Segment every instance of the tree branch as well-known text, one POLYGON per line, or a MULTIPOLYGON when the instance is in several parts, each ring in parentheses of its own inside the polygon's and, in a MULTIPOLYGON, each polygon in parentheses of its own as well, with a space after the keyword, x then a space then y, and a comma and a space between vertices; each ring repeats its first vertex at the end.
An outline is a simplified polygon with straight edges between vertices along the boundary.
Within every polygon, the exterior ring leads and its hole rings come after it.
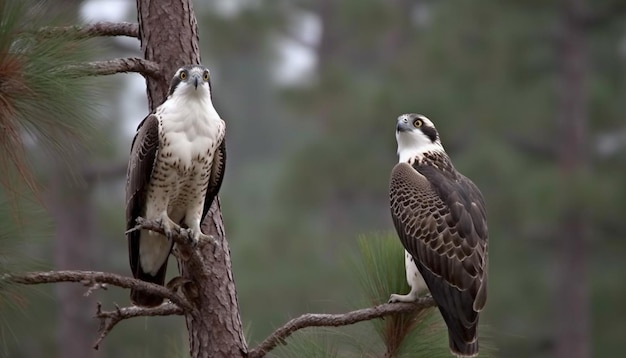
POLYGON ((102 306, 99 301, 97 307, 96 318, 100 318, 100 334, 93 347, 93 348, 97 350, 100 344, 116 325, 118 323, 123 320, 136 317, 159 316, 181 315, 184 314, 183 309, 176 305, 171 303, 167 303, 157 307, 149 308, 134 306, 121 308, 116 305, 114 311, 102 311, 102 306))
POLYGON ((96 23, 88 24, 82 26, 78 25, 62 27, 45 27, 38 30, 37 35, 44 37, 55 37, 68 35, 77 38, 87 38, 103 36, 125 36, 137 38, 139 37, 139 29, 138 24, 134 23, 122 22, 117 23, 109 22, 98 22, 96 23))
POLYGON ((286 338, 296 331, 303 328, 310 327, 326 327, 331 326, 335 327, 349 325, 364 321, 395 314, 407 313, 435 306, 435 301, 429 296, 418 299, 415 303, 395 303, 391 304, 387 303, 372 307, 353 311, 341 314, 305 314, 299 317, 292 319, 273 333, 254 349, 249 352, 248 358, 258 358, 263 357, 279 344, 284 344, 286 338))
POLYGON ((91 286, 95 283, 104 283, 123 288, 131 288, 166 298, 186 311, 192 310, 192 307, 187 300, 174 292, 162 286, 146 282, 132 278, 106 272, 88 271, 71 271, 30 272, 0 275, 0 282, 5 281, 29 285, 64 282, 78 282, 91 286))
POLYGON ((161 68, 157 63, 140 58, 129 58, 119 58, 110 60, 90 62, 69 66, 65 69, 79 76, 89 76, 110 75, 120 73, 136 72, 141 74, 145 77, 149 77, 157 79, 162 77, 161 68))

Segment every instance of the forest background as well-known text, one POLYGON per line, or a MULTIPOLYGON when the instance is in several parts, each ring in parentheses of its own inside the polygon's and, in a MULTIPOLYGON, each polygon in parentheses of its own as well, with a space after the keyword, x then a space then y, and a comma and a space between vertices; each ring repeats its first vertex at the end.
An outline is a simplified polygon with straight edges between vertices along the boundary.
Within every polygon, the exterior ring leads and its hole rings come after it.
MULTIPOLYGON (((488 205, 490 237, 489 297, 480 332, 497 348, 496 357, 556 357, 562 344, 575 342, 582 350, 579 356, 614 357, 625 350, 626 292, 624 250, 626 192, 626 10, 620 1, 521 1, 399 0, 195 1, 204 64, 211 68, 215 107, 228 124, 228 164, 221 199, 242 316, 248 341, 257 343, 285 321, 304 312, 343 312, 360 303, 350 262, 357 252, 357 237, 393 230, 388 207, 388 175, 396 161, 395 118, 405 112, 423 113, 434 121, 457 168, 480 187, 488 205), (567 3, 578 4, 574 25, 567 3)), ((87 269, 129 274, 123 228, 125 167, 134 129, 147 112, 144 81, 138 74, 98 78, 94 124, 97 135, 86 142, 86 149, 65 163, 49 160, 34 143, 29 154, 46 205, 34 199, 15 202, 3 191, 0 218, 0 254, 6 267, 36 269, 87 269), (66 175, 68 166, 85 176, 66 175)), ((69 343, 91 347, 99 324, 92 318, 96 300, 126 304, 127 292, 113 289, 85 299, 83 287, 57 286, 22 289, 17 306, 1 306, 0 357, 69 357, 61 353, 69 343)), ((187 351, 183 319, 175 318, 140 318, 120 324, 93 357, 167 357, 187 351)), ((134 1, 54 1, 66 24, 93 20, 136 21, 134 1)), ((94 56, 139 56, 137 40, 112 38, 95 40, 94 56)))

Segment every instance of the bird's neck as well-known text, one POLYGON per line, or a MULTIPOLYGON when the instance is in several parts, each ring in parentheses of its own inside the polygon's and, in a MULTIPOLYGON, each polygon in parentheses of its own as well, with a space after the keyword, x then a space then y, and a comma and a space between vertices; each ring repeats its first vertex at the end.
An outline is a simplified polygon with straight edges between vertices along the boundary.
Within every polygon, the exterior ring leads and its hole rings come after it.
POLYGON ((441 172, 446 176, 453 179, 457 178, 458 173, 455 168, 446 152, 442 150, 436 151, 431 151, 423 153, 408 160, 407 164, 408 163, 419 171, 418 167, 425 166, 431 167, 435 168, 441 172))
POLYGON ((210 95, 205 94, 201 95, 192 94, 188 94, 183 96, 171 96, 162 104, 160 109, 165 113, 173 115, 174 119, 180 117, 181 120, 184 120, 196 118, 219 119, 220 118, 213 105, 210 95))
POLYGON ((442 153, 447 156, 441 144, 437 143, 431 143, 418 146, 410 146, 404 147, 401 145, 398 146, 398 154, 400 163, 404 162, 407 163, 416 159, 419 159, 430 153, 442 153))

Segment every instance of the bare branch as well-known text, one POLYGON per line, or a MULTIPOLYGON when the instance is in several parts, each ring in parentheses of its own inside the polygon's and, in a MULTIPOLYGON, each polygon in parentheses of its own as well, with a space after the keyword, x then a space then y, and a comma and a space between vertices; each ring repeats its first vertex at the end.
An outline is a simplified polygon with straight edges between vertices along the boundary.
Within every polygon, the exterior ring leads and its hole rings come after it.
POLYGON ((76 282, 85 284, 86 282, 112 285, 123 288, 131 288, 166 298, 186 311, 192 310, 192 306, 187 300, 166 288, 162 286, 146 282, 132 278, 106 272, 88 271, 71 271, 64 271, 31 272, 0 275, 0 282, 5 281, 29 285, 64 282, 76 282))
POLYGON ((68 35, 77 38, 87 38, 103 36, 125 36, 137 38, 139 37, 139 33, 138 24, 125 22, 116 23, 110 22, 96 22, 98 23, 88 24, 82 26, 78 25, 62 27, 45 27, 38 30, 37 35, 44 37, 51 37, 64 36, 68 35))
POLYGON ((161 78, 161 68, 157 63, 140 58, 129 58, 119 58, 110 60, 90 62, 69 66, 65 69, 79 76, 89 76, 110 75, 120 73, 136 72, 141 74, 145 77, 149 77, 157 79, 161 78))
POLYGON ((112 311, 102 311, 102 307, 99 301, 97 307, 96 318, 100 318, 100 334, 93 347, 93 348, 97 350, 100 344, 113 328, 118 323, 123 320, 136 317, 159 316, 181 315, 185 312, 178 306, 171 303, 167 303, 157 307, 152 308, 148 308, 133 306, 121 308, 116 305, 116 309, 112 311))
POLYGON ((264 356, 279 344, 284 343, 286 338, 296 331, 303 328, 310 327, 326 327, 331 326, 335 327, 349 325, 364 321, 395 314, 407 313, 435 306, 435 303, 432 297, 424 297, 413 303, 395 303, 391 304, 387 303, 372 307, 353 311, 341 314, 305 314, 299 317, 292 319, 273 333, 254 349, 249 352, 248 358, 259 358, 264 356))

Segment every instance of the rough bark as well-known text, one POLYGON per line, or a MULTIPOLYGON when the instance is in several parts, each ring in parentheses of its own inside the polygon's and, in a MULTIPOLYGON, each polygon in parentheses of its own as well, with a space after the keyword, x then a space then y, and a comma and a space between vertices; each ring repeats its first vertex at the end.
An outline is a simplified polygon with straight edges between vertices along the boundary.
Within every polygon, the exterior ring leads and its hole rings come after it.
POLYGON ((587 168, 588 163, 587 146, 587 124, 589 96, 587 89, 587 78, 589 69, 587 37, 583 19, 587 16, 585 0, 562 0, 562 34, 558 55, 560 67, 559 86, 560 101, 558 118, 559 140, 559 164, 564 187, 569 189, 565 198, 568 205, 563 210, 558 239, 558 270, 555 309, 557 315, 555 357, 580 358, 590 357, 590 317, 588 269, 588 224, 583 205, 576 198, 580 189, 570 183, 579 182, 580 176, 587 168))
MULTIPOLYGON (((244 357, 248 350, 243 335, 231 265, 229 247, 225 237, 219 201, 216 200, 202 226, 205 233, 214 235, 218 243, 202 242, 198 247, 199 255, 195 255, 183 247, 178 247, 179 265, 182 277, 189 284, 184 287, 195 310, 184 315, 189 333, 190 353, 191 357, 244 357)), ((167 92, 169 79, 181 65, 200 63, 197 23, 190 0, 153 1, 145 0, 137 0, 139 31, 142 51, 146 60, 158 63, 166 78, 159 80, 146 78, 149 103, 151 110, 163 102, 167 92)))
POLYGON ((66 67, 66 70, 70 73, 79 76, 92 76, 111 75, 113 74, 135 72, 141 74, 145 77, 152 77, 157 79, 157 80, 164 76, 160 68, 156 63, 139 58, 119 58, 115 59, 102 61, 93 61, 66 67))
POLYGON ((139 36, 141 43, 141 49, 145 59, 158 63, 166 77, 158 81, 152 80, 147 80, 147 91, 150 109, 153 109, 165 100, 170 79, 178 68, 184 65, 201 63, 198 39, 197 21, 190 0, 151 1, 147 0, 137 0, 137 7, 139 30, 139 36))
POLYGON ((247 347, 243 333, 239 311, 239 307, 232 272, 229 246, 225 236, 219 200, 216 200, 202 226, 203 232, 214 236, 217 240, 217 244, 210 242, 202 242, 198 248, 200 255, 192 256, 189 252, 185 252, 186 247, 178 246, 179 266, 183 280, 190 280, 195 284, 185 291, 196 310, 185 315, 185 319, 188 327, 191 357, 195 358, 204 357, 245 357, 247 353, 247 347))
POLYGON ((38 30, 38 35, 44 37, 69 36, 73 36, 76 38, 85 38, 105 36, 121 36, 138 37, 138 25, 136 24, 124 22, 120 23, 102 22, 99 22, 80 26, 79 25, 60 27, 45 27, 38 30))

